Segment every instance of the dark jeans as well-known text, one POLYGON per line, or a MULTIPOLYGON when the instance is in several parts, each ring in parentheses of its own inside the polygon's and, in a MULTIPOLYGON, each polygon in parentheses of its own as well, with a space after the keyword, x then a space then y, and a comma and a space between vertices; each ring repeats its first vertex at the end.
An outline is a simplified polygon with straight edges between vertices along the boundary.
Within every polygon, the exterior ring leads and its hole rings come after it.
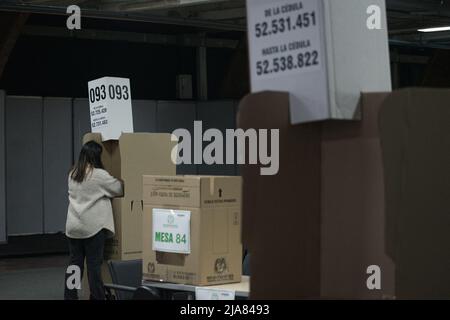
MULTIPOLYGON (((103 261, 104 251, 104 247, 106 236, 106 231, 103 229, 92 237, 85 239, 75 239, 69 238, 70 261, 70 265, 75 265, 79 267, 81 272, 81 277, 83 276, 84 266, 84 262, 86 258, 88 280, 90 289, 90 300, 105 300, 105 294, 101 272, 101 268, 103 261)), ((76 289, 69 289, 67 286, 67 279, 71 274, 66 273, 64 299, 69 300, 78 300, 78 294, 76 289)))

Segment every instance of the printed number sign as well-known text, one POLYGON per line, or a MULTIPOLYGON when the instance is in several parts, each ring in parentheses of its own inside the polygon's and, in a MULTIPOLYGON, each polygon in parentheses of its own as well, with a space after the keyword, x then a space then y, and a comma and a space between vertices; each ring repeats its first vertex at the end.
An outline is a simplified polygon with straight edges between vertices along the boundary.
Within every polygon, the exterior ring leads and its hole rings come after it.
POLYGON ((125 78, 105 77, 88 82, 89 94, 89 99, 91 123, 91 131, 101 133, 103 141, 110 140, 118 140, 123 132, 133 133, 133 123, 130 84, 130 80, 125 78))
POLYGON ((309 71, 319 70, 321 63, 321 44, 318 0, 295 1, 291 0, 270 1, 264 0, 248 0, 248 12, 251 65, 252 79, 272 78, 309 71))

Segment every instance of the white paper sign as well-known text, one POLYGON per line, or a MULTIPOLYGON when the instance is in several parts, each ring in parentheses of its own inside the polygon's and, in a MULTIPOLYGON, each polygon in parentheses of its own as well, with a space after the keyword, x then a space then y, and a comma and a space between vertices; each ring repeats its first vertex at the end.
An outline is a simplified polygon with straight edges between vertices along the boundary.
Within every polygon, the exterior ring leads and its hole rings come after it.
POLYGON ((235 292, 231 290, 221 290, 203 287, 196 287, 195 290, 196 296, 196 300, 235 300, 235 292))
POLYGON ((125 78, 105 77, 88 82, 89 94, 89 98, 91 122, 91 131, 97 133, 101 133, 103 141, 110 140, 119 140, 121 133, 133 133, 133 123, 130 84, 130 80, 125 78))
POLYGON ((251 71, 252 79, 276 78, 294 74, 318 70, 322 64, 322 50, 318 4, 318 0, 305 0, 301 1, 289 0, 268 1, 264 0, 248 0, 249 9, 248 16, 249 37, 251 49, 251 71))
POLYGON ((268 90, 290 92, 291 123, 294 124, 321 120, 329 118, 329 105, 327 69, 325 65, 326 58, 325 49, 324 15, 323 2, 319 0, 247 0, 247 13, 249 48, 251 76, 251 91, 255 93, 268 90))
POLYGON ((175 253, 190 254, 191 250, 190 245, 190 222, 191 212, 183 210, 175 210, 154 208, 152 213, 153 215, 153 244, 152 249, 156 251, 175 253))

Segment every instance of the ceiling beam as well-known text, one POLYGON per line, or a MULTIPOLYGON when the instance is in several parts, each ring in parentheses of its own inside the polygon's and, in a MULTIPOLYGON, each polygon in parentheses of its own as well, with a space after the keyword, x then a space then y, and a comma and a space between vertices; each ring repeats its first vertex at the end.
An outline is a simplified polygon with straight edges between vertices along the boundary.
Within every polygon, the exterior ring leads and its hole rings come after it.
POLYGON ((189 47, 200 47, 202 46, 212 48, 225 48, 236 49, 240 41, 231 39, 220 39, 205 37, 194 34, 173 35, 149 33, 125 32, 101 30, 89 29, 85 29, 70 31, 65 28, 29 25, 26 25, 23 31, 23 35, 36 36, 59 37, 67 38, 96 40, 113 41, 117 41, 137 43, 155 44, 162 45, 171 45, 189 47))
MULTIPOLYGON (((88 18, 104 19, 109 20, 132 21, 137 22, 161 24, 193 27, 208 30, 233 31, 246 31, 246 25, 237 25, 237 24, 218 21, 208 21, 192 18, 187 18, 171 17, 151 14, 135 13, 131 13, 119 11, 115 12, 110 11, 87 9, 82 9, 82 16, 88 18)), ((45 14, 66 15, 66 8, 50 6, 23 4, 0 3, 0 10, 12 12, 20 12, 45 14)))
POLYGON ((419 33, 392 37, 393 39, 398 40, 412 41, 423 42, 435 41, 450 40, 450 32, 437 32, 433 33, 419 33))
POLYGON ((430 57, 428 56, 415 55, 405 54, 400 54, 395 51, 391 51, 390 54, 390 59, 391 63, 399 63, 420 64, 426 64, 430 61, 430 57))
POLYGON ((450 12, 450 5, 449 1, 435 0, 387 0, 386 5, 388 10, 396 10, 403 11, 411 13, 412 12, 450 12))
POLYGON ((229 2, 229 0, 159 0, 153 1, 145 0, 143 1, 123 1, 119 2, 115 1, 107 1, 102 5, 101 9, 106 10, 110 10, 117 11, 117 10, 130 12, 141 11, 159 10, 176 9, 188 7, 197 6, 208 4, 223 3, 229 2))
POLYGON ((246 9, 244 8, 234 8, 232 9, 227 9, 223 10, 211 11, 202 12, 198 13, 197 18, 199 18, 205 20, 225 20, 238 19, 245 18, 246 16, 246 9))
POLYGON ((53 0, 23 0, 21 1, 25 4, 42 5, 65 6, 74 5, 79 5, 83 3, 87 2, 87 0, 61 0, 57 1, 53 0))

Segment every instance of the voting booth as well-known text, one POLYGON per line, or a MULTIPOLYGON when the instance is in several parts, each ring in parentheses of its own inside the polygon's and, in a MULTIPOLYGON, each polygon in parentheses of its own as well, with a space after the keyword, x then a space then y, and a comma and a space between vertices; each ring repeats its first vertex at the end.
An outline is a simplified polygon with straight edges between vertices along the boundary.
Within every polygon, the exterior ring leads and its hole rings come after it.
MULTIPOLYGON (((83 144, 89 141, 95 141, 103 146, 102 161, 105 168, 110 174, 124 181, 124 193, 123 197, 111 199, 114 218, 115 236, 107 241, 105 249, 105 260, 133 260, 142 258, 142 225, 143 209, 142 186, 142 174, 176 175, 176 167, 171 158, 171 152, 176 146, 176 141, 171 134, 163 133, 133 133, 133 127, 130 86, 128 79, 112 78, 101 78, 101 79, 89 82, 89 98, 91 114, 91 133, 86 134, 83 138, 83 144)), ((105 283, 109 281, 109 273, 105 262, 102 271, 105 283)), ((87 275, 83 279, 83 295, 88 294, 87 275)))
POLYGON ((244 165, 241 169, 243 180, 243 244, 251 253, 251 268, 250 299, 392 299, 395 295, 394 288, 395 278, 393 262, 385 252, 384 186, 381 153, 378 130, 378 114, 387 93, 362 94, 359 105, 364 120, 344 123, 336 122, 319 122, 292 126, 289 121, 289 94, 281 92, 264 92, 249 95, 242 100, 239 108, 238 127, 245 130, 249 128, 280 130, 280 169, 278 174, 273 176, 261 176, 257 165, 244 165), (381 268, 381 289, 373 290, 366 284, 371 275, 367 269, 375 264, 381 268), (277 237, 267 237, 276 231, 277 237))
POLYGON ((142 186, 142 174, 161 174, 176 175, 176 166, 171 160, 171 151, 176 145, 170 134, 156 133, 130 133, 122 134, 118 140, 101 141, 101 135, 97 133, 91 133, 84 136, 83 142, 95 141, 103 145, 102 161, 106 170, 112 175, 124 181, 124 197, 112 199, 115 229, 116 233, 114 238, 107 241, 107 245, 105 249, 106 259, 121 260, 142 259, 142 221, 143 209, 142 186))

